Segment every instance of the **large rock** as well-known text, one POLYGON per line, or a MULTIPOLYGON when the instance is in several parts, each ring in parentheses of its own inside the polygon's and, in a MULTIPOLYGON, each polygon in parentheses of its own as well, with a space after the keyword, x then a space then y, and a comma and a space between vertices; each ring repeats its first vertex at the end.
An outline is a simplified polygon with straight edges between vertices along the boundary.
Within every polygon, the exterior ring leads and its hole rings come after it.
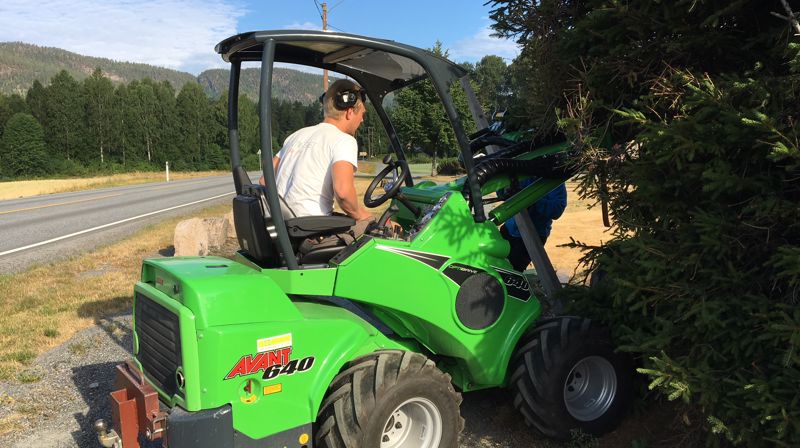
POLYGON ((217 217, 215 218, 193 218, 179 222, 175 229, 174 242, 175 256, 201 256, 208 255, 210 250, 222 247, 233 230, 228 220, 224 217, 217 217))
POLYGON ((235 224, 233 215, 233 211, 232 210, 225 214, 224 218, 228 223, 229 227, 229 231, 227 237, 230 238, 235 238, 237 237, 235 228, 235 224))

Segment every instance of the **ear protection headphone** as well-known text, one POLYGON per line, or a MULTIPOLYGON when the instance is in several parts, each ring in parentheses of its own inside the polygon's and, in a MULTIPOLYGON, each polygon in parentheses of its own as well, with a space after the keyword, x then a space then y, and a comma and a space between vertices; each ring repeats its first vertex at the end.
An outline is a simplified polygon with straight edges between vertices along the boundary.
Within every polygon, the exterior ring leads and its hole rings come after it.
MULTIPOLYGON (((334 99, 334 105, 337 110, 345 110, 353 107, 354 108, 360 96, 362 103, 366 103, 366 92, 363 90, 356 90, 346 89, 336 93, 334 99)), ((320 102, 324 103, 325 94, 323 93, 320 97, 320 102)))

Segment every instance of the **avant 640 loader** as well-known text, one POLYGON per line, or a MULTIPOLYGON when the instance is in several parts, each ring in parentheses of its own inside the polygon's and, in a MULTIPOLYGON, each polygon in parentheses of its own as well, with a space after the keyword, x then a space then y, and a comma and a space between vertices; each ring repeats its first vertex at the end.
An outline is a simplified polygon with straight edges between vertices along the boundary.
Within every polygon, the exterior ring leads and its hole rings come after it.
MULTIPOLYGON (((117 367, 116 385, 111 395, 113 424, 96 423, 102 445, 129 448, 159 440, 169 447, 282 447, 415 448, 456 447, 463 422, 459 412, 462 392, 495 387, 511 387, 515 405, 527 423, 548 437, 568 438, 574 429, 597 434, 611 429, 620 419, 631 391, 629 362, 614 351, 605 330, 578 316, 542 318, 542 305, 523 274, 514 270, 506 259, 509 247, 497 227, 516 214, 527 248, 538 260, 537 272, 546 277, 548 265, 525 213, 519 213, 573 174, 563 167, 568 144, 556 140, 512 143, 488 155, 474 156, 496 140, 466 135, 450 89, 463 88, 473 98, 464 69, 427 51, 390 41, 338 33, 284 30, 245 33, 226 39, 215 48, 231 66, 228 121, 232 173, 237 194, 232 203, 240 249, 235 258, 183 257, 144 260, 140 281, 135 286, 133 359, 117 367), (252 184, 240 161, 237 115, 241 65, 251 60, 261 64, 260 132, 262 148, 271 148, 271 79, 274 61, 327 69, 352 78, 365 88, 390 138, 395 155, 373 181, 363 200, 369 208, 393 201, 378 223, 391 219, 404 227, 400 232, 380 225, 349 245, 308 249, 304 239, 346 230, 354 221, 344 216, 295 217, 276 192, 270 150, 262 151, 262 169, 267 187, 252 184), (413 182, 399 139, 382 104, 389 93, 427 79, 437 91, 457 138, 467 175, 450 183, 413 182), (488 209, 493 193, 534 175, 538 180, 488 209)), ((473 115, 482 117, 473 100, 473 115)))

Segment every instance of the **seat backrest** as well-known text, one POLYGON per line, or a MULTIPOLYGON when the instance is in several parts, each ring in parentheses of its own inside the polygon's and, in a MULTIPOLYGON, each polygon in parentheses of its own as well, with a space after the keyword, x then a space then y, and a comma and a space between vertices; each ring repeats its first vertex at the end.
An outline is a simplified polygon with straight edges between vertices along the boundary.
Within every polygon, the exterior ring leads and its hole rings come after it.
POLYGON ((233 214, 236 233, 240 247, 252 260, 264 267, 275 267, 281 264, 280 256, 275 244, 274 235, 270 235, 268 226, 274 230, 271 220, 266 218, 262 205, 262 201, 260 197, 251 194, 245 189, 242 194, 237 195, 233 200, 233 214))
MULTIPOLYGON (((255 261, 265 267, 273 267, 281 265, 282 261, 277 246, 277 235, 266 197, 266 187, 250 183, 242 185, 242 191, 234 198, 233 205, 234 222, 240 247, 255 261)), ((294 218, 295 214, 279 195, 284 220, 294 218)))
POLYGON ((251 185, 252 183, 249 176, 244 168, 240 165, 233 169, 233 176, 234 180, 235 190, 238 195, 242 194, 243 188, 246 185, 251 185))

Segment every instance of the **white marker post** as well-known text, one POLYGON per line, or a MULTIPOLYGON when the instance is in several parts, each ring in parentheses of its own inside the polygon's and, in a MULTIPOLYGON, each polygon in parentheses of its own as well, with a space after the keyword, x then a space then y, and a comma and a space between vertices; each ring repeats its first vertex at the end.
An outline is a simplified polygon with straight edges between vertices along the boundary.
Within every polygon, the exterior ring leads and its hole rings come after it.
POLYGON ((169 161, 165 162, 166 166, 166 182, 168 182, 170 181, 169 176, 169 161))

